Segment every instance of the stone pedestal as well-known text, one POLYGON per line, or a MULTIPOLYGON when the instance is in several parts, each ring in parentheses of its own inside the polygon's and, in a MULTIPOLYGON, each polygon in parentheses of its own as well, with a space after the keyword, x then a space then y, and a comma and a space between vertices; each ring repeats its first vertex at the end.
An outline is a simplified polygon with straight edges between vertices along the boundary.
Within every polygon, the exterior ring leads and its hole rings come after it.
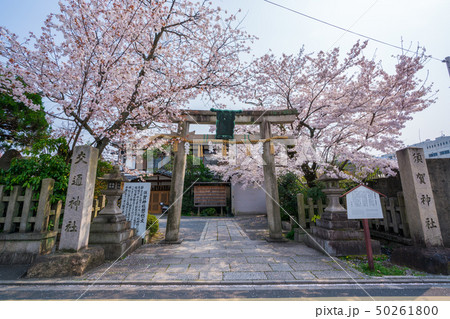
POLYGON ((89 243, 89 247, 102 247, 105 254, 105 259, 112 260, 126 256, 132 252, 142 244, 142 239, 136 235, 136 230, 131 227, 131 223, 127 221, 117 203, 122 194, 121 183, 126 180, 122 177, 118 166, 115 166, 113 173, 106 175, 98 179, 107 181, 108 189, 103 191, 106 196, 107 204, 93 221, 90 228, 89 243))
MULTIPOLYGON (((306 236, 305 241, 307 245, 320 251, 325 252, 332 256, 362 255, 366 255, 366 246, 364 238, 364 231, 360 228, 359 221, 347 219, 346 209, 339 204, 339 197, 342 191, 339 187, 339 179, 335 178, 330 178, 323 176, 320 180, 324 181, 328 186, 324 191, 329 200, 329 204, 322 215, 320 219, 316 220, 316 226, 312 226, 310 236, 306 236)), ((373 254, 380 254, 381 251, 379 242, 371 239, 373 254)))
POLYGON ((122 215, 115 215, 99 214, 94 220, 90 227, 89 247, 102 247, 105 253, 105 260, 112 260, 126 256, 137 248, 142 244, 141 237, 137 236, 134 228, 131 228, 130 222, 122 215))
MULTIPOLYGON (((325 251, 332 256, 362 255, 366 255, 366 246, 364 238, 364 233, 362 229, 360 229, 359 221, 348 220, 345 213, 338 213, 324 212, 319 220, 316 220, 316 226, 311 226, 311 237, 306 235, 306 244, 320 251, 326 250, 325 251)), ((373 253, 375 255, 381 253, 379 241, 371 240, 373 253)))

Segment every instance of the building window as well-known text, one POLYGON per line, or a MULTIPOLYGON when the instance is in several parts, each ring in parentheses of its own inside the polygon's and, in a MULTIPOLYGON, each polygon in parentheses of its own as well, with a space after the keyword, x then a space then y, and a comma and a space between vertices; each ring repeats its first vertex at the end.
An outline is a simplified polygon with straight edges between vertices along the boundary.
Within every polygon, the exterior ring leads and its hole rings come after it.
POLYGON ((429 155, 430 159, 431 157, 435 157, 438 156, 438 153, 430 153, 429 155))
POLYGON ((441 150, 440 155, 450 154, 450 150, 444 150, 446 151, 442 151, 441 150))

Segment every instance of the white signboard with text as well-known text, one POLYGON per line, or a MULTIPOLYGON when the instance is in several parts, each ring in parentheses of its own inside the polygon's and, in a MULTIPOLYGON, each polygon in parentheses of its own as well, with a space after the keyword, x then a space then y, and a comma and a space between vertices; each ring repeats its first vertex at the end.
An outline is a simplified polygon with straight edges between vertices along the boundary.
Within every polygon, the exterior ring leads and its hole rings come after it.
POLYGON ((121 205, 121 209, 123 213, 127 220, 131 222, 131 227, 136 229, 137 235, 140 236, 146 231, 146 223, 147 219, 150 196, 151 183, 124 183, 124 192, 122 195, 121 205))
POLYGON ((379 193, 363 185, 360 185, 347 193, 346 195, 348 219, 382 219, 383 217, 379 193))

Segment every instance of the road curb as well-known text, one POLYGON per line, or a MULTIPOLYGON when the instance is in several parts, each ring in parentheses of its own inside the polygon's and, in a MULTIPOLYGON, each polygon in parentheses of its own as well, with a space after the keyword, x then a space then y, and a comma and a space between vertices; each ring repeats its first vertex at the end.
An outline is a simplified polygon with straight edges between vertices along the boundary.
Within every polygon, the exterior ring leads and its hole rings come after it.
POLYGON ((343 284, 352 285, 395 284, 450 284, 450 278, 384 278, 382 279, 362 279, 357 280, 345 279, 332 279, 310 280, 299 281, 265 280, 241 281, 182 281, 178 280, 168 281, 138 281, 134 280, 114 281, 76 280, 63 280, 59 279, 55 280, 4 280, 0 281, 0 286, 63 286, 74 285, 85 286, 94 285, 103 286, 107 285, 116 286, 126 285, 143 286, 162 286, 166 285, 171 286, 175 285, 188 286, 204 286, 208 285, 223 286, 236 286, 275 285, 324 285, 343 284))

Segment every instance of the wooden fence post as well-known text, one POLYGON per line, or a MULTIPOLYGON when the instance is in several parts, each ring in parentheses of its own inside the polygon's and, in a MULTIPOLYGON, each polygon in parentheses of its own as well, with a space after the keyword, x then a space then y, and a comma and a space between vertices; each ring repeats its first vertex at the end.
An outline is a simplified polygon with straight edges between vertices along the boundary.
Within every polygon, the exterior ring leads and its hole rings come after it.
POLYGON ((304 198, 303 194, 299 193, 298 195, 297 193, 297 197, 298 215, 298 222, 301 227, 301 228, 305 229, 306 227, 306 220, 304 202, 304 198))
POLYGON ((47 178, 42 180, 40 193, 39 200, 34 228, 34 232, 45 232, 47 225, 47 219, 49 215, 51 207, 50 208, 50 203, 49 199, 52 194, 55 181, 51 178, 47 178))
POLYGON ((324 206, 322 201, 319 197, 317 204, 317 211, 319 216, 322 216, 324 210, 324 206))
POLYGON ((10 194, 8 206, 5 218, 4 228, 3 231, 7 233, 11 232, 13 231, 12 226, 13 226, 13 222, 14 214, 16 214, 18 205, 17 199, 21 190, 21 186, 14 186, 13 189, 10 194))
POLYGON ((389 231, 389 221, 386 210, 386 201, 384 197, 381 197, 380 200, 382 209, 383 219, 382 223, 384 228, 384 231, 387 232, 389 231))
POLYGON ((310 224, 314 215, 314 203, 312 198, 307 198, 308 210, 308 219, 310 222, 310 224))
POLYGON ((59 221, 62 210, 62 200, 59 200, 56 207, 55 214, 54 229, 52 230, 56 231, 59 231, 59 221))
POLYGON ((403 233, 404 237, 410 238, 411 237, 410 232, 409 225, 406 213, 406 208, 404 199, 403 194, 402 192, 398 192, 397 195, 399 205, 400 215, 401 216, 403 233))
POLYGON ((394 198, 389 198, 389 208, 390 208, 392 224, 394 233, 398 234, 399 232, 397 217, 394 198))
POLYGON ((31 188, 27 188, 25 191, 25 196, 24 196, 22 213, 20 223, 19 232, 23 233, 27 231, 28 218, 30 217, 30 211, 32 200, 32 198, 33 192, 31 188))

